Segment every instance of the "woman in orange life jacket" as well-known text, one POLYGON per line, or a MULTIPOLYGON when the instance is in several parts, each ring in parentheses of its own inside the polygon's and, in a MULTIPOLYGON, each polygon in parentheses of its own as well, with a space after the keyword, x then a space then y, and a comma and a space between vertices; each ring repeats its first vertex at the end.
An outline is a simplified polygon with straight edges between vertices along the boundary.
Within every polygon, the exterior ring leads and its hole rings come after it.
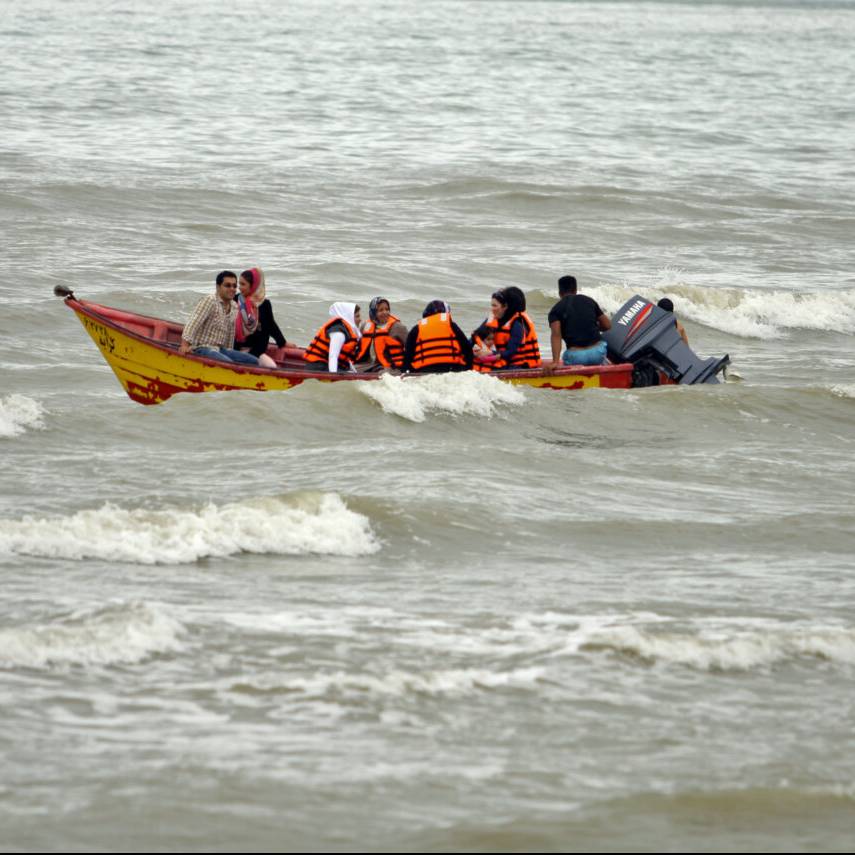
POLYGON ((371 300, 369 307, 369 319, 361 326, 362 338, 357 362, 365 364, 358 367, 362 370, 375 372, 384 369, 401 369, 403 365, 404 348, 407 337, 407 328, 391 313, 389 300, 382 297, 376 297, 371 300))
POLYGON ((472 368, 473 354, 471 345, 463 332, 452 320, 448 304, 440 300, 434 300, 427 305, 422 315, 422 319, 412 328, 407 338, 404 357, 404 370, 416 373, 438 373, 464 371, 472 368))
POLYGON ((359 329, 360 317, 360 306, 349 302, 335 302, 329 309, 330 319, 321 327, 305 350, 304 358, 310 370, 325 371, 332 373, 357 371, 353 365, 359 351, 361 333, 359 329))
POLYGON ((491 317, 483 322, 472 335, 472 341, 476 348, 476 356, 481 357, 481 369, 526 368, 537 367, 541 361, 538 342, 534 324, 526 313, 526 299, 524 293, 516 285, 492 293, 491 302, 491 317), (494 345, 492 350, 484 347, 483 340, 491 331, 494 336, 494 345))

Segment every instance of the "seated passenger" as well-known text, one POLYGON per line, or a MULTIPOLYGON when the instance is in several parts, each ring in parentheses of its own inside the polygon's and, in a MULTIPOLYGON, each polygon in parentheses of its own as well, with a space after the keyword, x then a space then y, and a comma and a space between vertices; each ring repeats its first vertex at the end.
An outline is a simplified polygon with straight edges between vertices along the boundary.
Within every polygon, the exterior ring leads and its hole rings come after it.
POLYGON ((237 277, 232 271, 224 270, 217 275, 215 294, 203 297, 197 304, 183 329, 179 349, 180 353, 192 353, 204 357, 230 363, 240 363, 257 366, 259 361, 255 356, 234 349, 235 323, 237 312, 234 299, 237 283, 237 277))
POLYGON ((416 373, 439 373, 471 370, 473 363, 473 353, 471 344, 457 324, 452 321, 448 304, 440 300, 433 300, 426 306, 422 318, 412 329, 407 338, 404 357, 404 370, 416 373))
POLYGON ((493 333, 496 352, 498 356, 492 366, 497 369, 508 368, 530 368, 540 365, 540 352, 534 324, 526 312, 526 299, 522 290, 513 286, 494 292, 491 299, 491 318, 485 320, 473 334, 473 342, 484 337, 488 331, 493 333))
POLYGON ((474 357, 473 362, 473 370, 483 373, 490 373, 499 358, 495 348, 495 338, 493 330, 488 328, 481 330, 480 327, 472 337, 473 353, 474 357), (483 333, 483 339, 478 334, 479 330, 483 333))
POLYGON ((369 307, 369 320, 364 323, 361 330, 362 338, 359 355, 356 361, 360 363, 367 362, 366 371, 377 371, 383 369, 401 369, 403 365, 404 349, 408 332, 403 323, 391 313, 389 300, 382 297, 376 297, 371 300, 369 307))
POLYGON ((319 329, 314 338, 305 350, 304 359, 311 370, 335 373, 340 371, 356 372, 353 363, 358 353, 361 334, 359 330, 360 314, 360 306, 349 302, 336 302, 329 309, 330 319, 319 329))
POLYGON ((493 329, 489 328, 482 324, 482 327, 475 331, 472 336, 473 352, 476 358, 486 359, 497 355, 495 345, 495 337, 493 329))
POLYGON ((275 321, 270 301, 265 297, 265 278, 261 268, 253 268, 241 272, 239 282, 239 293, 235 298, 238 305, 235 332, 235 348, 239 350, 247 350, 259 359, 259 364, 264 367, 275 368, 277 364, 266 353, 270 338, 273 337, 278 347, 284 347, 286 340, 275 321))
POLYGON ((561 365, 598 365, 606 363, 607 346, 600 336, 600 332, 611 329, 611 321, 592 298, 577 293, 577 282, 574 276, 563 276, 558 280, 559 300, 550 311, 548 317, 551 333, 551 344, 553 367, 561 365), (561 354, 562 338, 567 349, 561 354))
MULTIPOLYGON (((668 298, 661 298, 657 304, 658 307, 668 312, 674 313, 674 306, 672 301, 668 298)), ((686 332, 683 326, 675 316, 675 322, 677 330, 686 345, 689 344, 686 332)))

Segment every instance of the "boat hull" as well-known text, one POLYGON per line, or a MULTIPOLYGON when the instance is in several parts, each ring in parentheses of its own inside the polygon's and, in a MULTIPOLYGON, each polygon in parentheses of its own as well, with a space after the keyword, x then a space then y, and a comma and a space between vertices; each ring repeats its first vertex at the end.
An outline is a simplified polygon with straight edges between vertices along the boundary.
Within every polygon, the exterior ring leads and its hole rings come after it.
MULTIPOLYGON (((145 405, 160 404, 176 394, 237 390, 266 391, 286 391, 310 379, 326 382, 375 381, 382 375, 376 373, 338 374, 309 371, 302 367, 301 348, 287 348, 277 351, 282 366, 271 370, 236 364, 228 364, 192 354, 181 354, 178 349, 181 325, 84 301, 68 296, 65 302, 75 313, 132 400, 145 405)), ((566 391, 593 388, 628 389, 632 384, 632 364, 564 367, 550 373, 541 368, 499 372, 492 376, 516 385, 566 391)))

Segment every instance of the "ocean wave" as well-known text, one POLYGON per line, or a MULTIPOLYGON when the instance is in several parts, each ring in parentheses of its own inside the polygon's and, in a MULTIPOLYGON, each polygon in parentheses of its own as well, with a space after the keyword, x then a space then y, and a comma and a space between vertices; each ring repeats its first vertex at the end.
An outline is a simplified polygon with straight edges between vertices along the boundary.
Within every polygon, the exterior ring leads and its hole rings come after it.
POLYGON ((374 695, 401 696, 413 693, 431 695, 458 695, 487 690, 509 688, 532 689, 544 675, 545 669, 541 667, 526 667, 503 671, 480 668, 459 668, 420 673, 398 670, 383 674, 335 672, 321 673, 306 677, 283 678, 279 676, 256 678, 236 684, 235 690, 246 691, 249 686, 253 691, 274 692, 282 691, 299 692, 313 698, 321 698, 331 694, 340 695, 374 695))
POLYGON ((747 671, 781 664, 817 660, 840 665, 855 665, 855 629, 843 626, 805 623, 794 624, 764 619, 702 619, 677 627, 673 619, 646 613, 619 615, 574 615, 549 612, 519 615, 509 626, 497 626, 464 635, 429 629, 409 635, 409 640, 434 650, 441 649, 481 656, 526 655, 540 664, 586 654, 615 653, 651 664, 682 666, 705 671, 747 671))
POLYGON ((684 281, 679 271, 665 270, 649 283, 615 283, 586 287, 583 292, 595 299, 607 313, 612 314, 637 292, 656 303, 663 295, 673 299, 676 315, 739 337, 767 339, 778 338, 783 331, 800 329, 837 332, 850 334, 855 326, 855 290, 796 293, 788 291, 724 288, 689 285, 684 281))
POLYGON ((100 508, 80 511, 68 517, 35 518, 29 515, 20 520, 0 520, 0 555, 26 555, 74 560, 97 559, 143 564, 185 564, 209 557, 223 557, 243 553, 300 555, 305 554, 325 554, 351 556, 371 554, 380 548, 366 517, 350 510, 337 494, 302 494, 288 498, 274 497, 253 499, 217 506, 210 504, 195 510, 170 509, 154 510, 121 508, 109 503, 100 508))
POLYGON ((848 398, 855 398, 855 384, 836 384, 827 388, 837 397, 848 398))
POLYGON ((605 650, 636 657, 650 663, 685 666, 706 671, 746 671, 810 658, 848 665, 855 665, 855 630, 839 627, 800 627, 786 628, 779 625, 761 629, 703 629, 693 632, 677 632, 623 625, 599 628, 588 635, 580 646, 574 645, 574 650, 605 650))
POLYGON ((471 415, 487 418, 492 417, 500 407, 519 406, 525 402, 525 397, 521 390, 494 377, 473 372, 466 372, 403 378, 390 375, 385 375, 375 382, 360 384, 360 391, 379 404, 385 412, 415 422, 424 422, 430 413, 457 415, 471 415))
POLYGON ((0 669, 21 667, 42 669, 57 666, 109 665, 138 663, 158 654, 176 652, 182 649, 183 625, 160 609, 146 603, 122 603, 74 614, 51 623, 0 630, 0 669))
MULTIPOLYGON (((363 637, 366 629, 386 634, 399 648, 469 658, 469 667, 415 676, 402 673, 383 675, 325 674, 289 682, 286 688, 321 694, 337 688, 377 692, 444 692, 505 685, 532 685, 543 677, 557 680, 557 672, 568 659, 615 654, 646 665, 675 666, 710 672, 760 670, 779 665, 828 663, 846 666, 855 665, 855 627, 807 622, 795 623, 763 618, 701 618, 685 621, 646 612, 619 614, 522 613, 510 620, 474 626, 404 614, 394 609, 380 610, 360 607, 352 609, 317 609, 266 613, 229 613, 220 616, 226 623, 247 631, 273 633, 296 645, 308 637, 327 636, 341 638, 363 637), (489 670, 476 663, 491 662, 489 670), (524 657, 527 666, 521 669, 520 657, 524 657)), ((284 688, 275 674, 273 684, 255 688, 278 690, 284 688)))
POLYGON ((41 429, 45 427, 43 419, 44 410, 40 403, 33 399, 19 394, 12 394, 0 399, 0 438, 10 438, 22 434, 29 428, 41 429))

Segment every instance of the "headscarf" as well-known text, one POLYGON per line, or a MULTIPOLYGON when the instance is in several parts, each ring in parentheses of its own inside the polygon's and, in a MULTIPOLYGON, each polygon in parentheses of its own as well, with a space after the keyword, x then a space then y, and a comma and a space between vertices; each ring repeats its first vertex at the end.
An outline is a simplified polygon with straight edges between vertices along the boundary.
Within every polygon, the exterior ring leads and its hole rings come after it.
POLYGON ((518 286, 508 286, 504 291, 508 304, 509 308, 512 308, 514 312, 525 312, 527 305, 525 294, 518 286))
POLYGON ((245 299, 241 293, 237 297, 239 310, 236 318, 235 333, 235 339, 240 342, 256 331, 258 327, 258 307, 265 298, 265 279, 262 269, 257 267, 243 271, 240 276, 250 283, 249 293, 245 299))
POLYGON ((435 314, 444 313, 450 314, 450 307, 447 302, 440 300, 433 300, 427 304, 421 316, 425 318, 435 314))
POLYGON ((264 274, 261 268, 256 267, 243 271, 240 275, 250 283, 250 291, 248 297, 257 307, 265 298, 266 287, 264 274))
POLYGON ((354 331, 358 340, 362 335, 355 322, 355 312, 357 304, 350 302, 334 302, 329 309, 329 316, 335 318, 340 318, 346 321, 354 331))
POLYGON ((386 302, 391 307, 390 301, 386 297, 377 296, 370 301, 369 308, 369 319, 376 323, 377 321, 377 308, 381 302, 386 302))

